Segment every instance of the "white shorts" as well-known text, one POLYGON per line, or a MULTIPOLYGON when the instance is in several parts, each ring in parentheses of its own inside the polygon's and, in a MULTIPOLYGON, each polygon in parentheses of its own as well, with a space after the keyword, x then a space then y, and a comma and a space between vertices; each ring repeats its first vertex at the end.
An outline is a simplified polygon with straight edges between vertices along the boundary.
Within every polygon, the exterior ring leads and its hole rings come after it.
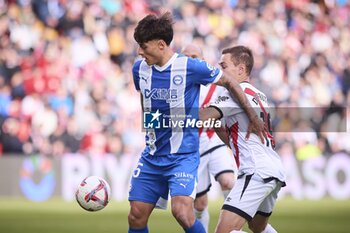
POLYGON ((213 175, 216 181, 219 175, 226 172, 230 172, 236 174, 237 174, 237 167, 234 160, 233 156, 230 150, 224 145, 214 147, 206 152, 202 153, 200 158, 200 162, 198 170, 198 182, 196 190, 197 194, 196 197, 202 196, 210 190, 211 184, 211 175, 213 175))
POLYGON ((277 198, 277 195, 280 189, 285 184, 273 178, 263 179, 257 175, 246 175, 241 178, 239 177, 236 182, 234 187, 229 194, 226 199, 222 208, 223 209, 233 212, 239 215, 249 221, 257 214, 267 217, 271 215, 277 198))

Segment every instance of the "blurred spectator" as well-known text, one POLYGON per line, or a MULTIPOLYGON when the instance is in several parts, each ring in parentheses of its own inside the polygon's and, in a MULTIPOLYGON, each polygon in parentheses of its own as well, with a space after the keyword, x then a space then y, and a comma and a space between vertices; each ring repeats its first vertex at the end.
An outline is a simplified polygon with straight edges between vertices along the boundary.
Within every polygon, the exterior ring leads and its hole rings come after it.
POLYGON ((1 124, 2 126, 0 131, 1 135, 0 137, 1 139, 1 148, 3 152, 16 153, 24 153, 26 152, 24 146, 26 142, 30 142, 31 139, 29 133, 29 129, 28 125, 24 122, 20 122, 18 119, 11 117, 5 119, 1 118, 0 119, 1 124))
POLYGON ((287 151, 303 158, 312 156, 327 155, 341 151, 350 152, 349 139, 349 110, 344 109, 350 99, 350 5, 349 1, 284 1, 280 0, 266 1, 219 0, 185 1, 166 0, 158 1, 121 1, 106 0, 98 1, 37 0, 33 1, 0 1, 0 126, 1 132, 0 151, 5 154, 15 152, 27 154, 38 153, 48 156, 60 156, 65 153, 78 152, 100 156, 110 152, 116 156, 137 155, 143 146, 142 120, 138 94, 135 90, 130 69, 137 56, 137 45, 132 37, 135 25, 146 13, 170 10, 176 19, 174 40, 172 46, 175 51, 180 51, 183 46, 193 41, 201 47, 209 63, 216 64, 222 48, 241 43, 252 48, 255 59, 252 80, 256 86, 268 94, 276 110, 273 125, 276 132, 277 150, 287 151))

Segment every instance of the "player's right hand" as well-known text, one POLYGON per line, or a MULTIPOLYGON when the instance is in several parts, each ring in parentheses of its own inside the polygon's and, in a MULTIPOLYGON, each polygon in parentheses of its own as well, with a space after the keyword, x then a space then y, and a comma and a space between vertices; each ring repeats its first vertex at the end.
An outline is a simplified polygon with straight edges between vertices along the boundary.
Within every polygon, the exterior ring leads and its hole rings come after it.
POLYGON ((251 133, 255 133, 260 139, 263 145, 265 142, 265 138, 267 138, 268 132, 267 128, 266 128, 264 123, 259 117, 255 117, 253 121, 250 121, 247 132, 246 137, 245 139, 248 140, 250 136, 251 133))

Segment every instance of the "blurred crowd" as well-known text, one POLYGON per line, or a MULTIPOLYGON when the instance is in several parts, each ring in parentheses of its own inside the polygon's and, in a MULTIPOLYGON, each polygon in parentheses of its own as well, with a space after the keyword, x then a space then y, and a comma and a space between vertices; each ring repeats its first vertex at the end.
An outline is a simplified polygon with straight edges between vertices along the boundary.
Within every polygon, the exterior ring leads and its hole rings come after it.
POLYGON ((134 42, 133 33, 136 23, 148 13, 171 11, 175 19, 175 36, 171 46, 178 53, 184 45, 193 42, 201 47, 208 62, 215 65, 223 48, 239 44, 249 46, 254 53, 255 61, 252 77, 253 84, 267 94, 276 113, 273 122, 278 151, 282 154, 294 154, 300 159, 323 155, 328 156, 340 151, 350 152, 350 131, 347 122, 350 116, 346 107, 350 97, 350 4, 348 0, 301 1, 261 0, 197 0, 193 1, 177 0, 141 0, 135 1, 114 0, 0 0, 0 154, 37 154, 56 157, 68 153, 80 153, 100 156, 109 153, 119 156, 138 156, 144 145, 139 94, 135 91, 130 68, 137 57, 138 45, 134 42))

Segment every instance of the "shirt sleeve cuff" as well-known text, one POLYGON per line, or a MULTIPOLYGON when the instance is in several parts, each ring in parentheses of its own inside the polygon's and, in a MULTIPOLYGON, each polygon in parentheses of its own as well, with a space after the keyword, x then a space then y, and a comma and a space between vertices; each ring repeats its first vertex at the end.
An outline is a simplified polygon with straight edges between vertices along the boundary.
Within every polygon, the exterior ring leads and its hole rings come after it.
POLYGON ((215 108, 219 113, 220 115, 220 119, 219 117, 220 120, 223 116, 223 113, 221 109, 218 107, 214 105, 211 105, 207 107, 215 108))
POLYGON ((219 81, 219 80, 222 76, 223 74, 222 70, 219 70, 219 73, 216 77, 212 83, 214 84, 219 81))

